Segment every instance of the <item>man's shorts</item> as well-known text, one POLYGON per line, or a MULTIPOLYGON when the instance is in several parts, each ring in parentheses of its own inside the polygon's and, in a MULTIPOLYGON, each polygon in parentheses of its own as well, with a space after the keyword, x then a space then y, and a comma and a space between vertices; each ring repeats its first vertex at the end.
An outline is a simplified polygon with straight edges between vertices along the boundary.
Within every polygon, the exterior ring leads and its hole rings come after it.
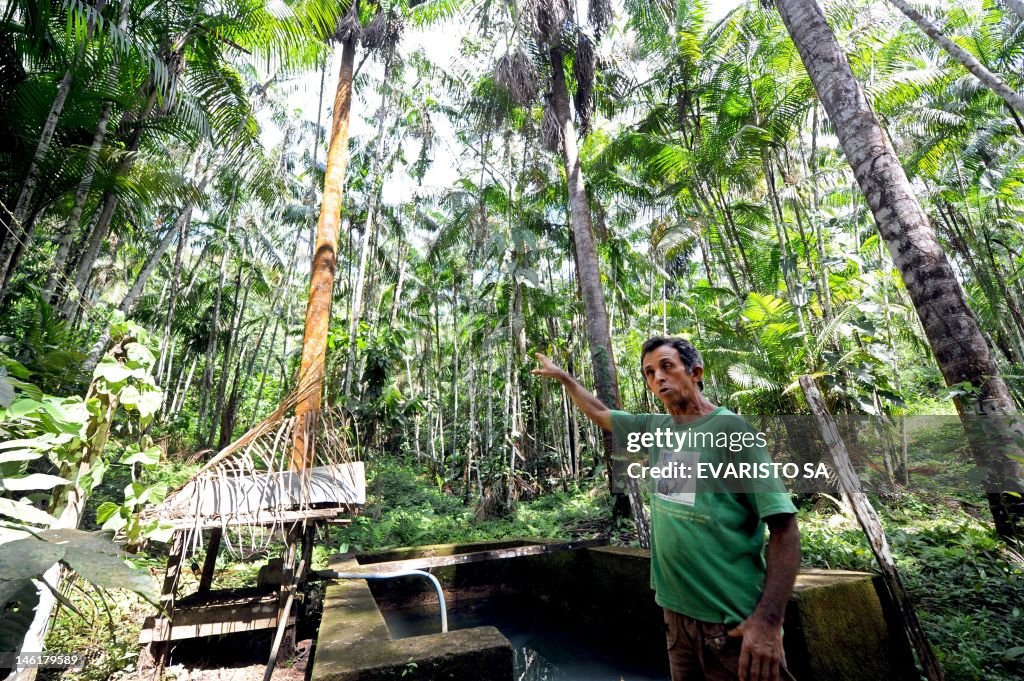
MULTIPOLYGON (((668 609, 664 609, 664 618, 666 626, 666 641, 672 681, 737 681, 742 638, 728 636, 726 632, 733 628, 723 624, 713 624, 694 619, 668 609)), ((779 674, 779 681, 796 681, 785 666, 784 655, 779 674)))

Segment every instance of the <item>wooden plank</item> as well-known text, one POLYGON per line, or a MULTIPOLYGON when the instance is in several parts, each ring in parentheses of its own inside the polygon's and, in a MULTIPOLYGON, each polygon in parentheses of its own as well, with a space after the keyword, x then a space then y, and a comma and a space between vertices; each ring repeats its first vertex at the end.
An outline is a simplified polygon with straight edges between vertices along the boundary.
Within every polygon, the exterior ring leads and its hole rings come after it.
POLYGON ((200 582, 198 588, 198 592, 209 592, 212 584, 213 574, 220 545, 223 531, 221 527, 216 527, 211 530, 209 540, 207 544, 206 554, 200 582))
MULTIPOLYGON (((166 618, 153 616, 146 618, 139 639, 140 645, 156 641, 172 641, 262 629, 275 628, 278 623, 278 595, 274 593, 255 601, 244 603, 214 604, 188 608, 180 608, 174 613, 170 627, 166 618)), ((294 624, 295 617, 290 617, 289 624, 294 624)))
POLYGON ((174 595, 180 575, 180 567, 185 548, 185 532, 177 529, 173 534, 161 594, 161 603, 167 607, 173 607, 174 595))
POLYGON ((883 579, 899 609, 906 630, 916 650, 920 662, 929 681, 942 681, 944 674, 940 664, 918 619, 912 602, 899 574, 880 521, 866 494, 862 492, 859 479, 851 463, 846 449, 832 416, 828 411, 812 378, 805 375, 799 377, 799 382, 835 465, 841 489, 852 505, 855 516, 869 540, 872 550, 881 569, 883 579))
POLYGON ((346 570, 346 572, 366 573, 382 573, 399 572, 445 566, 552 553, 606 545, 607 539, 593 539, 567 542, 560 542, 448 555, 364 564, 352 570, 346 570))

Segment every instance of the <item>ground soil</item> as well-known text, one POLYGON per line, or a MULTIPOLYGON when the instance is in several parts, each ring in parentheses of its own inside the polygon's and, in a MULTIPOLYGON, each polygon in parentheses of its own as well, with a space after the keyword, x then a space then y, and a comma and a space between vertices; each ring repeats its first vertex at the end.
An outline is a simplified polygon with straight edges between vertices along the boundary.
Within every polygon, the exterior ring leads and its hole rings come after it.
MULTIPOLYGON (((172 651, 170 663, 165 670, 164 678, 180 681, 261 681, 265 673, 270 646, 270 640, 262 635, 250 635, 243 637, 239 635, 226 636, 219 639, 207 639, 205 643, 193 642, 187 646, 182 645, 172 651)), ((297 643, 293 654, 287 657, 281 656, 273 672, 272 681, 307 681, 311 667, 313 639, 306 639, 297 643)))

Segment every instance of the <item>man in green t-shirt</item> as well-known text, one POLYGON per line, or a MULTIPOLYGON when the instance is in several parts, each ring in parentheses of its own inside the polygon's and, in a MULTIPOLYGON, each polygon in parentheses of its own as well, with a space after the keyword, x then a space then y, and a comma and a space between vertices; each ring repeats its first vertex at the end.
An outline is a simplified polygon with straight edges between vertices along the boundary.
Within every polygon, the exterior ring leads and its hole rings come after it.
POLYGON ((656 474, 651 496, 651 584, 665 617, 669 660, 673 681, 774 681, 793 678, 785 668, 782 641, 783 616, 800 566, 800 541, 794 508, 780 480, 743 477, 726 481, 723 471, 737 469, 736 464, 765 464, 771 462, 762 442, 741 417, 710 402, 703 394, 703 360, 693 344, 679 338, 653 337, 643 345, 640 362, 647 387, 661 400, 668 414, 633 414, 612 410, 541 353, 535 355, 542 366, 532 373, 560 381, 578 408, 598 426, 613 433, 618 449, 632 454, 647 453, 648 467, 632 462, 629 474, 656 474), (764 527, 769 529, 768 561, 764 558, 764 527))

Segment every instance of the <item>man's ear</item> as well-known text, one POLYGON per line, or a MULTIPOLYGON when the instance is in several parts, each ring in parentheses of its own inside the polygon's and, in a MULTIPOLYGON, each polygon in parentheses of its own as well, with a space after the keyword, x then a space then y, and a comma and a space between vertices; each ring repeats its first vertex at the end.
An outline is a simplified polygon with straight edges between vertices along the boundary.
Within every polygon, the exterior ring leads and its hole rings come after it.
POLYGON ((703 374, 704 371, 702 366, 694 366, 690 373, 693 378, 694 382, 701 382, 703 374))

